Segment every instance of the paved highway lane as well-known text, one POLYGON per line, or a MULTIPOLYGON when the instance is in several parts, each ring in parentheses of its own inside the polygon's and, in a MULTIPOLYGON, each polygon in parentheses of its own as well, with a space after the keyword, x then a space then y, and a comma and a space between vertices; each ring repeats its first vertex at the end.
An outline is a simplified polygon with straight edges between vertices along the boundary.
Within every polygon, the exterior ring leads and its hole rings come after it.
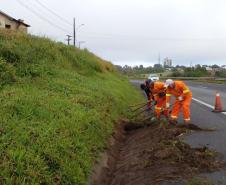
POLYGON ((211 108, 206 105, 214 106, 215 100, 216 91, 220 92, 223 107, 226 107, 226 89, 225 85, 211 84, 204 84, 193 82, 185 82, 191 88, 193 95, 194 100, 199 100, 202 102, 192 100, 191 111, 191 118, 193 123, 201 127, 216 128, 215 132, 192 133, 192 135, 187 137, 186 140, 191 144, 195 146, 200 146, 207 145, 211 148, 215 150, 225 154, 226 159, 226 115, 221 113, 216 113, 212 112, 212 108, 211 108))
MULTIPOLYGON (((222 158, 226 161, 226 113, 216 113, 212 112, 212 107, 215 103, 215 98, 216 92, 220 93, 223 108, 226 108, 226 86, 217 84, 210 84, 191 82, 186 82, 192 91, 193 95, 193 100, 191 106, 191 118, 193 123, 203 128, 215 128, 217 131, 209 132, 194 132, 191 134, 185 135, 182 139, 193 147, 199 147, 206 146, 222 154, 222 158)), ((205 178, 212 180, 215 184, 222 185, 226 185, 226 174, 223 170, 219 172, 216 172, 204 175, 205 178)))
MULTIPOLYGON (((185 135, 181 137, 184 141, 188 143, 193 147, 199 147, 206 146, 214 150, 223 154, 222 156, 226 161, 226 113, 215 113, 211 111, 215 103, 215 98, 216 92, 220 92, 223 108, 226 108, 226 85, 216 84, 199 83, 197 82, 187 81, 186 83, 192 91, 193 95, 193 100, 191 106, 191 122, 203 128, 215 128, 217 131, 207 132, 193 132, 190 134, 185 135)), ((216 173, 206 175, 207 179, 208 177, 212 180, 214 180, 216 184, 226 184, 226 174, 223 172, 214 172, 216 173)), ((137 85, 143 82, 138 80, 133 80, 132 83, 137 85)), ((180 122, 183 122, 181 115, 180 117, 180 122)))
POLYGON ((226 105, 226 85, 220 84, 210 84, 191 82, 188 81, 187 84, 191 89, 193 93, 193 97, 196 99, 200 100, 208 104, 213 106, 215 102, 215 98, 216 92, 218 92, 220 93, 223 107, 225 107, 226 105))

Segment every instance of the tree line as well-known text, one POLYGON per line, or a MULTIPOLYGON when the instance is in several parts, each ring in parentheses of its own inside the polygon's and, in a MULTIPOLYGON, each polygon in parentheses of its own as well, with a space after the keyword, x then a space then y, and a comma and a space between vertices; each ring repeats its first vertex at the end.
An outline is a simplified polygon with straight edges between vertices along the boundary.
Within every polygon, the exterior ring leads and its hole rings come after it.
POLYGON ((168 72, 167 76, 172 77, 206 77, 210 76, 226 78, 226 69, 222 68, 219 66, 215 64, 210 66, 204 65, 201 66, 200 64, 196 65, 194 66, 196 67, 187 67, 182 65, 178 65, 174 67, 163 66, 160 64, 156 64, 153 66, 145 67, 142 65, 132 67, 127 65, 123 66, 116 65, 116 67, 121 73, 129 76, 145 74, 158 73, 163 73, 167 71, 169 71, 168 72), (212 70, 207 70, 208 68, 212 70))

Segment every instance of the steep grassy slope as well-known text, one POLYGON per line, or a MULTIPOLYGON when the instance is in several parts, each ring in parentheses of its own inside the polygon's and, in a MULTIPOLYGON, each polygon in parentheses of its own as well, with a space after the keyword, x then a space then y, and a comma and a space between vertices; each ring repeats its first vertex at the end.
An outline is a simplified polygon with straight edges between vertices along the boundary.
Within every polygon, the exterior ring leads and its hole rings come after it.
POLYGON ((47 39, 0 31, 0 126, 0 184, 85 184, 93 164, 100 151, 104 149, 107 140, 112 132, 113 123, 119 118, 127 115, 127 105, 140 101, 141 97, 131 86, 127 80, 117 74, 111 64, 97 57, 86 50, 79 50, 72 47, 68 47, 62 44, 53 42, 47 39))

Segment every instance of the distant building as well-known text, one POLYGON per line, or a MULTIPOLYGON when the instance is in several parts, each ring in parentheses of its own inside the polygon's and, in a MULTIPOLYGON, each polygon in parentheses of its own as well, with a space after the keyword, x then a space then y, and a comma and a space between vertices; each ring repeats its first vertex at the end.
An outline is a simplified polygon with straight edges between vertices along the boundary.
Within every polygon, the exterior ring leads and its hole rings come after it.
POLYGON ((20 31, 26 33, 27 33, 28 27, 30 27, 30 25, 26 24, 22 19, 18 19, 18 20, 12 17, 1 11, 0 12, 0 28, 3 29, 7 29, 11 30, 20 31))
POLYGON ((224 69, 222 68, 218 67, 220 68, 207 67, 204 69, 207 69, 205 70, 211 74, 211 76, 214 76, 216 72, 222 71, 224 69))
POLYGON ((210 72, 210 74, 213 70, 213 68, 211 67, 207 67, 209 66, 205 67, 206 71, 210 72))
POLYGON ((164 67, 172 67, 172 60, 167 57, 167 58, 164 59, 164 67))
POLYGON ((167 67, 166 66, 165 71, 172 71, 172 68, 167 67))
POLYGON ((176 70, 181 73, 185 72, 184 71, 184 68, 178 67, 177 66, 176 70))
POLYGON ((154 68, 162 68, 162 65, 160 64, 154 64, 154 68))

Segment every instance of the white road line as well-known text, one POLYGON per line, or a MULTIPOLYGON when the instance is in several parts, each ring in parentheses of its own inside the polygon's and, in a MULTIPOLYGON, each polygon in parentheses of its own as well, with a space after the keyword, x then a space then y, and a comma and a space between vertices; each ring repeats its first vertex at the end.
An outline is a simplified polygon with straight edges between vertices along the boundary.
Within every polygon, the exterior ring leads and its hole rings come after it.
MULTIPOLYGON (((208 104, 202 101, 195 98, 192 98, 193 100, 209 108, 214 109, 214 106, 208 104)), ((222 112, 222 114, 226 115, 226 112, 222 112)))

